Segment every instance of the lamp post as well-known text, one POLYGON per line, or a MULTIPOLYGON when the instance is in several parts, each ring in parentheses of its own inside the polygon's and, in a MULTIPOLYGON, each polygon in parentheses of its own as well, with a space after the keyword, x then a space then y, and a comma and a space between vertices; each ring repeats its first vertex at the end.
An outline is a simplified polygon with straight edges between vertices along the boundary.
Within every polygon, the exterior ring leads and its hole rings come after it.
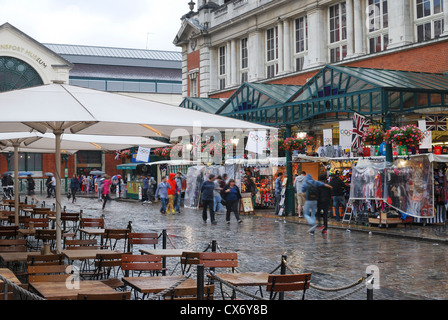
MULTIPOLYGON (((292 161, 292 154, 291 150, 286 150, 286 166, 287 180, 285 196, 285 214, 286 216, 294 214, 295 210, 294 192, 293 185, 292 161)), ((285 134, 285 139, 291 137, 292 133, 291 132, 291 126, 287 124, 285 134)))

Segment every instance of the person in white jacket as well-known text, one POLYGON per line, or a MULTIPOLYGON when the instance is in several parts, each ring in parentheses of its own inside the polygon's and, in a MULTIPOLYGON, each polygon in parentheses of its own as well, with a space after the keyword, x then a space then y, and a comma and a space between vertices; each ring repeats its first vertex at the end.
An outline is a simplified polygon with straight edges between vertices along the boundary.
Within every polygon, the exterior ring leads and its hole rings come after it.
POLYGON ((303 208, 305 204, 305 197, 302 192, 302 185, 306 177, 306 172, 302 170, 301 174, 296 177, 294 181, 295 198, 297 210, 297 214, 298 216, 302 216, 303 210, 303 208))

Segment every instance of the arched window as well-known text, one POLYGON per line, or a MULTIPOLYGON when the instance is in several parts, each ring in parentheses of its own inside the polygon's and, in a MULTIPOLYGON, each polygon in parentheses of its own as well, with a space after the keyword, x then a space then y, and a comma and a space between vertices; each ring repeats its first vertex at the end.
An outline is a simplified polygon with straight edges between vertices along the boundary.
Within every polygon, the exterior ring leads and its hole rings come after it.
POLYGON ((0 56, 0 92, 8 91, 16 89, 20 89, 30 87, 41 85, 44 83, 38 73, 27 63, 19 59, 11 57, 5 56, 0 56))

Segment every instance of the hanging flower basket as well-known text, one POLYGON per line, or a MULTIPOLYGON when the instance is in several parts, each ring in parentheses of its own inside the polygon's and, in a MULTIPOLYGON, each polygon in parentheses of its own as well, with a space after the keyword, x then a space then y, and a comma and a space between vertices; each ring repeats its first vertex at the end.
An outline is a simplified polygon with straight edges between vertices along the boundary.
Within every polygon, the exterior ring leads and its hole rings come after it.
POLYGON ((178 144, 171 147, 170 152, 170 157, 171 155, 181 158, 183 154, 183 146, 182 144, 178 144))
POLYGON ((305 146, 305 139, 293 138, 286 138, 283 143, 283 149, 286 151, 294 152, 292 151, 296 150, 300 151, 304 150, 305 146))
POLYGON ((369 127, 371 128, 364 130, 362 138, 363 144, 365 146, 379 146, 384 140, 384 133, 382 129, 369 127))
POLYGON ((165 158, 169 158, 170 156, 172 147, 170 146, 166 147, 164 147, 161 152, 161 156, 165 158))
POLYGON ((121 150, 120 157, 123 158, 128 158, 132 156, 132 154, 130 150, 123 150, 122 152, 121 150))
POLYGON ((310 136, 307 135, 304 139, 305 146, 307 147, 311 147, 313 150, 315 147, 315 141, 314 137, 310 136))
POLYGON ((414 147, 418 147, 421 142, 424 138, 424 132, 414 125, 407 125, 400 127, 393 127, 385 133, 384 140, 386 143, 394 145, 400 147, 398 146, 414 147))

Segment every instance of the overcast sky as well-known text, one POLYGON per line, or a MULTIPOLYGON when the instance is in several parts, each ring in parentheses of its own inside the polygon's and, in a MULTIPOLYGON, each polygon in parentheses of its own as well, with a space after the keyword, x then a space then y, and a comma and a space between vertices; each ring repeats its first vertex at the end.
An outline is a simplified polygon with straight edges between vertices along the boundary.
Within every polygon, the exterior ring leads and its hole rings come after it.
POLYGON ((0 0, 1 5, 0 14, 0 25, 7 22, 41 43, 49 43, 87 45, 160 50, 180 51, 180 48, 173 46, 173 41, 181 24, 180 17, 188 12, 188 0, 132 0, 128 1, 116 0, 0 0))

